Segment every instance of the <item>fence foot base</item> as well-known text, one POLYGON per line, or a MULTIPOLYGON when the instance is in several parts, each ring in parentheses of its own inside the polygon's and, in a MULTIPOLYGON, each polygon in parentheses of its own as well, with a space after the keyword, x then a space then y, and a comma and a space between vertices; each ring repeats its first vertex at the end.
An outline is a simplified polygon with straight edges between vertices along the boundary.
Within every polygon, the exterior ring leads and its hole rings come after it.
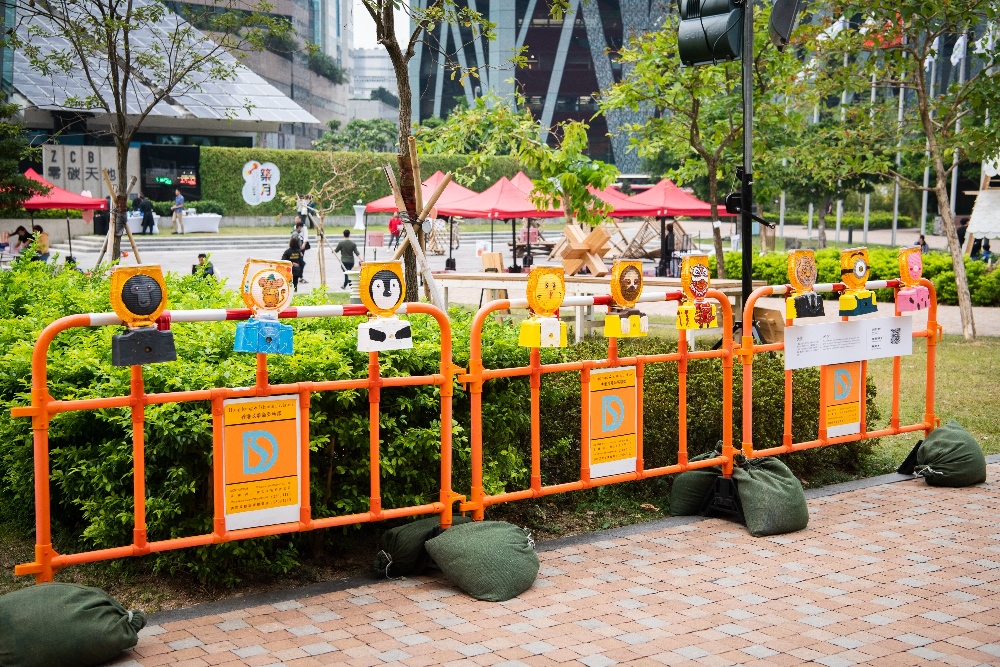
POLYGON ((732 516, 738 519, 741 523, 745 523, 744 516, 735 480, 720 476, 715 479, 711 489, 704 500, 700 514, 703 516, 718 515, 732 516))

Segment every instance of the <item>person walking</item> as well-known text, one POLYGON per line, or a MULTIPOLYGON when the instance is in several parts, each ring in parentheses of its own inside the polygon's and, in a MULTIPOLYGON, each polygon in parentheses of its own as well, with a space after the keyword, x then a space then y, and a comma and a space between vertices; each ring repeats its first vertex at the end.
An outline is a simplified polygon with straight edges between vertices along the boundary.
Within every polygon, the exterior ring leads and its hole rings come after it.
POLYGON ((349 277, 347 272, 353 269, 355 263, 354 258, 362 259, 358 252, 356 244, 350 240, 350 230, 346 228, 343 232, 344 239, 334 248, 335 252, 339 252, 341 256, 341 261, 345 271, 343 289, 347 289, 351 284, 349 277))
POLYGON ((292 263, 293 290, 297 292, 299 282, 303 272, 304 264, 302 251, 301 251, 298 237, 293 235, 290 239, 288 248, 284 252, 281 259, 292 263))
POLYGON ((183 212, 185 200, 179 189, 175 189, 175 204, 171 207, 172 215, 172 223, 174 227, 173 234, 184 234, 183 221, 183 212))
POLYGON ((138 196, 139 202, 138 209, 142 216, 141 225, 141 234, 145 235, 148 234, 152 236, 155 224, 153 213, 153 209, 151 201, 140 192, 138 196))
POLYGON ((402 221, 398 213, 395 213, 390 219, 388 225, 390 235, 390 241, 389 248, 390 250, 399 245, 401 233, 402 233, 403 225, 402 221))

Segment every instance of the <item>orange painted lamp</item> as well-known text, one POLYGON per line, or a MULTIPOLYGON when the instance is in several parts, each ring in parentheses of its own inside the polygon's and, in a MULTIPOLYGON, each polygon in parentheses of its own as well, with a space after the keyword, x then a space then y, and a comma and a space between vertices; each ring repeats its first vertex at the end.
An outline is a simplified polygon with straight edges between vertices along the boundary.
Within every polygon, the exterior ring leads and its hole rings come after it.
POLYGON ((787 261, 787 272, 792 291, 790 296, 786 298, 786 318, 791 319, 809 317, 820 317, 825 314, 823 299, 812 290, 817 278, 817 269, 814 252, 810 249, 799 249, 789 251, 787 261))
POLYGON ((402 263, 398 261, 367 262, 362 265, 359 293, 363 303, 369 311, 370 319, 358 327, 358 350, 368 352, 407 349, 413 348, 411 327, 408 321, 399 319, 395 313, 404 300, 406 288, 402 263))
POLYGON ((112 364, 116 366, 131 366, 177 360, 172 332, 168 330, 160 331, 154 323, 166 307, 167 291, 162 272, 158 265, 116 266, 111 273, 111 302, 114 312, 121 318, 127 329, 125 333, 112 336, 112 364))
POLYGON ((604 321, 604 335, 609 338, 646 336, 648 332, 648 317, 635 308, 636 301, 641 295, 643 287, 642 265, 640 260, 619 259, 614 261, 611 273, 611 295, 612 303, 604 321))
POLYGON ((519 334, 519 345, 523 347, 565 347, 567 343, 566 325, 558 319, 559 309, 565 297, 565 270, 561 267, 533 267, 529 273, 526 295, 531 315, 521 323, 519 334))
POLYGON ((928 288, 919 284, 922 274, 923 263, 921 250, 919 246, 900 248, 898 257, 901 287, 898 291, 896 297, 896 311, 901 312, 909 312, 922 310, 928 308, 930 304, 930 298, 928 288))
POLYGON ((718 326, 716 306, 705 299, 710 286, 710 275, 707 255, 691 255, 683 258, 681 270, 681 284, 684 295, 684 301, 679 305, 676 323, 677 329, 690 330, 713 328, 718 326))
POLYGON ((869 275, 870 267, 867 248, 861 247, 841 251, 841 282, 847 287, 839 300, 839 314, 846 317, 862 315, 877 312, 876 298, 874 292, 867 290, 865 286, 869 275))
POLYGON ((276 260, 248 259, 245 265, 241 285, 241 295, 245 303, 253 311, 249 321, 238 323, 233 350, 239 352, 293 355, 293 328, 278 321, 279 313, 290 305, 292 298, 292 265, 290 261, 276 260))

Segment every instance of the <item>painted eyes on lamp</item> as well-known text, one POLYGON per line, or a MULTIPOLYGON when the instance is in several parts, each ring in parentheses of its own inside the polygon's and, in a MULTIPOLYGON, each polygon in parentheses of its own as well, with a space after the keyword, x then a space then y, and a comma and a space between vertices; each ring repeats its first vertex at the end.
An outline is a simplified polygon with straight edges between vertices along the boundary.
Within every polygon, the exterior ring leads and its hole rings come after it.
POLYGON ((862 280, 866 275, 868 271, 868 267, 867 262, 862 258, 855 260, 853 272, 857 279, 862 280))

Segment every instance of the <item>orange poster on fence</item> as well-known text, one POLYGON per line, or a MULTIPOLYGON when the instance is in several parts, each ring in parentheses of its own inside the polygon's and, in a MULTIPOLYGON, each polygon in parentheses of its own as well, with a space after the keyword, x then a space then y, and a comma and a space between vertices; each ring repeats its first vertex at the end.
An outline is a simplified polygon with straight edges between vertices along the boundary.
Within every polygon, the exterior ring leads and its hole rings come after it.
POLYGON ((265 398, 231 399, 224 402, 223 417, 225 512, 227 530, 279 524, 298 520, 300 503, 300 431, 298 394, 265 398))
POLYGON ((617 368, 593 370, 590 376, 590 429, 590 477, 595 478, 635 471, 637 452, 637 396, 635 367, 621 367, 617 368))
POLYGON ((828 438, 861 433, 861 404, 864 381, 861 372, 861 362, 848 363, 825 366, 821 367, 821 382, 823 386, 821 395, 826 407, 826 418, 825 423, 828 438))

